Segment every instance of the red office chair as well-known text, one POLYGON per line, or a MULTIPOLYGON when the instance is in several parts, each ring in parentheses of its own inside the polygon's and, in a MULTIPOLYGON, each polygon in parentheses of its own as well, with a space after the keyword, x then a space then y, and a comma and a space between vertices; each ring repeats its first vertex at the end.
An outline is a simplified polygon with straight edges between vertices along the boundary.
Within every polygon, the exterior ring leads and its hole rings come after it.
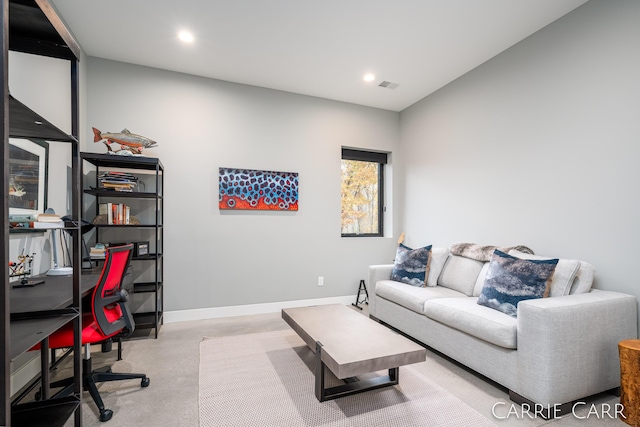
MULTIPOLYGON (((108 248, 102 272, 92 297, 91 312, 83 314, 82 323, 82 343, 85 347, 83 363, 83 379, 84 389, 89 391, 100 412, 100 421, 107 421, 111 419, 113 411, 106 409, 98 391, 96 383, 101 382, 131 379, 141 379, 141 386, 146 388, 149 384, 149 378, 144 374, 113 373, 109 366, 93 371, 91 365, 90 344, 98 343, 116 336, 128 336, 132 334, 135 328, 133 317, 127 306, 128 294, 121 286, 123 278, 131 260, 133 245, 128 245, 108 248)), ((64 327, 57 331, 49 337, 49 347, 53 349, 73 347, 73 327, 71 322, 64 327)), ((73 378, 69 378, 51 383, 51 388, 65 387, 53 397, 60 397, 71 394, 73 390, 73 378)))

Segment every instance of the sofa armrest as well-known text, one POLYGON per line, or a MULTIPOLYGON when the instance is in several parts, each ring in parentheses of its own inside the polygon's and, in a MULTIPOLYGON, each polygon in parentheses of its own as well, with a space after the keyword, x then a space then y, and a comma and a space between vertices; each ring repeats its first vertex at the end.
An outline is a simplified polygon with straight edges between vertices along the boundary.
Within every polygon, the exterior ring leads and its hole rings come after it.
POLYGON ((378 281, 385 280, 389 280, 393 269, 394 264, 386 264, 384 265, 373 265, 369 266, 368 287, 369 292, 373 292, 375 290, 375 286, 378 281))
POLYGON ((393 264, 387 264, 383 265, 373 265, 369 266, 369 270, 367 286, 369 299, 369 314, 376 317, 376 304, 375 289, 377 281, 385 280, 389 280, 393 269, 393 264))
POLYGON ((568 402, 619 386, 620 380, 618 350, 617 345, 620 340, 637 338, 637 304, 635 296, 616 292, 594 290, 587 293, 523 301, 518 304, 518 332, 517 341, 518 363, 518 383, 523 396, 543 405, 568 402))

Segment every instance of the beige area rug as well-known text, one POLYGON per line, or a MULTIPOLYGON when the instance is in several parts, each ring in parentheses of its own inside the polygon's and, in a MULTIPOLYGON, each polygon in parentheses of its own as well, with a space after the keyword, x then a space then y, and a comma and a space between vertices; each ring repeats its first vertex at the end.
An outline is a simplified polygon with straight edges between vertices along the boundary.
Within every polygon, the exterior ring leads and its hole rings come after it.
MULTIPOLYGON (((400 367, 400 384, 321 403, 314 396, 314 354, 292 330, 286 330, 218 338, 205 338, 200 344, 199 390, 199 408, 200 426, 245 426, 395 426, 399 427, 416 426, 491 426, 495 425, 454 396, 409 366, 400 367)), ((328 370, 327 386, 338 380, 328 370)))

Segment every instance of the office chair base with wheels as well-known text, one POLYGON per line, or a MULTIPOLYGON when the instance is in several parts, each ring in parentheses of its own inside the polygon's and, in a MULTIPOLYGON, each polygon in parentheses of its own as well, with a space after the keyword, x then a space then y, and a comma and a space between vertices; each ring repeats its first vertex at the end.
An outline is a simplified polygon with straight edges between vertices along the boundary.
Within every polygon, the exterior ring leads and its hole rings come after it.
MULTIPOLYGON (((109 421, 113 415, 113 411, 106 408, 97 388, 97 383, 122 380, 141 379, 141 387, 148 387, 150 383, 150 379, 145 374, 129 373, 113 373, 110 366, 101 367, 95 370, 92 369, 92 360, 89 355, 89 346, 85 344, 85 356, 83 359, 83 386, 84 390, 89 392, 100 413, 99 420, 103 422, 109 421)), ((66 378, 61 380, 52 382, 49 387, 54 388, 64 387, 52 397, 56 398, 68 396, 73 392, 73 378, 66 378)), ((40 398, 38 393, 36 399, 40 398)))

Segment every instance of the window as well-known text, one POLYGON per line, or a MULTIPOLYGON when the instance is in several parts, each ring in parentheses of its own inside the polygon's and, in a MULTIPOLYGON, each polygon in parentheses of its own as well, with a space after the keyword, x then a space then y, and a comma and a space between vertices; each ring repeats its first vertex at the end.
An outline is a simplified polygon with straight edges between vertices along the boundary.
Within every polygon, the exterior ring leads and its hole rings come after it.
POLYGON ((343 148, 342 153, 341 174, 342 178, 341 197, 341 236, 383 236, 384 188, 384 166, 387 162, 387 153, 382 153, 356 150, 343 148))

